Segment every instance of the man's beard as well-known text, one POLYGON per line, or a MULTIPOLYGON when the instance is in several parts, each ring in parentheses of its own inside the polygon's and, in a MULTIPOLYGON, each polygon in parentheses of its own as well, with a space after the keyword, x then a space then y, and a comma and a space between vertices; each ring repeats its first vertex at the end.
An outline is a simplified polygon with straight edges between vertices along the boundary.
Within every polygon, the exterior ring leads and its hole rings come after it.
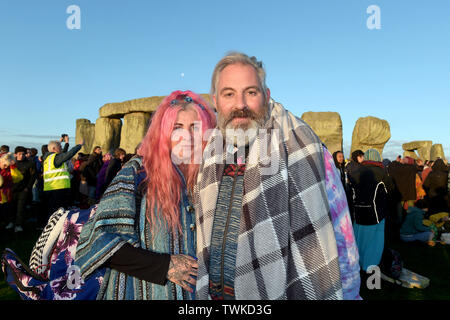
POLYGON ((219 111, 218 116, 218 127, 223 135, 224 139, 228 139, 232 141, 235 146, 248 145, 253 141, 257 134, 259 129, 263 128, 265 124, 266 120, 266 109, 260 114, 254 112, 248 108, 246 108, 239 110, 234 110, 225 118, 219 111), (245 123, 240 123, 233 126, 232 122, 235 118, 245 118, 249 120, 249 121, 245 123), (239 132, 244 135, 239 135, 239 132), (227 136, 227 130, 229 134, 227 136))

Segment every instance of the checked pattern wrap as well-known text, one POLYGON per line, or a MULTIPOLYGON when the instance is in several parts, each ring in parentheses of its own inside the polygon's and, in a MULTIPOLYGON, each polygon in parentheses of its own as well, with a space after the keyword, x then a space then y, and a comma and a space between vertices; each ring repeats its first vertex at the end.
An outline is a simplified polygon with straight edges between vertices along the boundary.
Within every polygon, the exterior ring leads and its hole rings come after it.
MULTIPOLYGON (((275 144, 269 139, 264 140, 259 134, 250 147, 249 158, 244 177, 244 194, 236 259, 235 282, 235 294, 237 300, 314 299, 342 299, 343 296, 336 241, 332 225, 328 200, 326 193, 324 158, 322 143, 307 124, 284 109, 282 105, 271 100, 268 106, 269 118, 265 125, 266 132, 273 137, 275 129, 278 136, 275 144), (277 172, 273 174, 260 174, 268 167, 263 154, 278 156, 277 172)), ((209 271, 211 235, 219 187, 226 161, 226 152, 217 153, 217 140, 222 138, 216 130, 210 138, 204 152, 204 161, 200 168, 194 195, 196 208, 197 240, 197 254, 199 265, 196 298, 200 300, 210 299, 209 290, 209 271)))

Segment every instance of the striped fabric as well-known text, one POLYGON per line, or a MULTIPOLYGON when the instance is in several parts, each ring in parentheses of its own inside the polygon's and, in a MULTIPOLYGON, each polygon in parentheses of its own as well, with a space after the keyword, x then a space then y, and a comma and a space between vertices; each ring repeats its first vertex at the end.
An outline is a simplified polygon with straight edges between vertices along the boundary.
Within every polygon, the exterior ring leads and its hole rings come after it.
MULTIPOLYGON (((153 240, 145 214, 146 206, 145 197, 140 197, 137 186, 143 178, 143 174, 141 170, 141 160, 138 156, 127 163, 114 179, 105 192, 98 206, 96 214, 83 226, 74 263, 80 267, 82 277, 86 278, 103 264, 126 243, 152 251, 162 253, 195 255, 195 231, 192 227, 194 220, 193 207, 189 204, 185 192, 182 196, 183 201, 180 205, 181 212, 180 216, 183 234, 175 237, 170 236, 166 225, 160 222, 160 231, 155 236, 153 240)), ((113 269, 106 268, 103 282, 98 295, 96 299, 117 300, 171 300, 194 299, 194 295, 187 292, 180 287, 168 281, 165 286, 154 284, 132 277, 113 269)))
MULTIPOLYGON (((343 293, 338 258, 337 246, 330 215, 328 199, 326 193, 324 157, 321 141, 306 123, 293 115, 271 99, 268 110, 270 117, 265 126, 272 138, 278 129, 279 137, 274 144, 266 145, 260 135, 250 147, 249 159, 259 159, 255 164, 250 160, 245 172, 244 181, 244 194, 236 258, 235 281, 235 291, 236 299, 264 300, 281 299, 343 299, 343 293), (277 173, 269 175, 261 174, 267 166, 261 154, 262 150, 267 150, 279 160, 277 173)), ((226 155, 216 153, 217 140, 222 139, 217 130, 210 138, 204 152, 205 159, 200 168, 195 193, 199 271, 197 285, 197 299, 209 299, 211 239, 214 217, 226 155)))
POLYGON ((57 241, 63 227, 63 225, 69 211, 64 210, 64 208, 60 208, 52 214, 49 220, 37 241, 33 248, 30 258, 29 265, 31 270, 38 274, 45 276, 49 270, 49 266, 52 250, 57 241))
POLYGON ((224 173, 220 187, 214 220, 212 235, 211 249, 210 276, 210 292, 212 299, 223 300, 235 299, 234 289, 235 267, 236 259, 237 243, 239 232, 243 194, 245 165, 238 166, 231 164, 225 168, 224 173))

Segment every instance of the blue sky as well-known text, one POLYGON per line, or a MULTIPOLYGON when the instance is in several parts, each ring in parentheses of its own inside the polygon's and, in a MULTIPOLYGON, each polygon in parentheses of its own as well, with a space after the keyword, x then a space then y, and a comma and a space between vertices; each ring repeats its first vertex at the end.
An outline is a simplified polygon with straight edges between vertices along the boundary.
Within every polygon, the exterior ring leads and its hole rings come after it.
POLYGON ((344 150, 348 156, 353 128, 358 118, 370 115, 384 119, 390 123, 391 139, 385 147, 385 158, 401 153, 401 143, 416 140, 431 140, 444 145, 446 156, 450 159, 450 136, 449 132, 450 106, 450 1, 363 0, 269 1, 260 0, 198 1, 138 1, 70 0, 44 1, 0 0, 0 107, 1 113, 0 144, 39 146, 67 132, 75 143, 75 119, 85 118, 94 122, 99 117, 98 109, 106 103, 166 94, 177 89, 188 89, 201 93, 209 93, 210 79, 215 64, 227 51, 236 50, 256 56, 264 62, 272 97, 298 116, 307 111, 335 111, 340 113, 343 122, 344 150), (78 5, 81 11, 81 30, 69 30, 65 21, 72 15, 65 12, 70 5, 78 5), (370 15, 366 11, 370 5, 377 5, 381 11, 381 29, 369 30, 365 24, 370 15))

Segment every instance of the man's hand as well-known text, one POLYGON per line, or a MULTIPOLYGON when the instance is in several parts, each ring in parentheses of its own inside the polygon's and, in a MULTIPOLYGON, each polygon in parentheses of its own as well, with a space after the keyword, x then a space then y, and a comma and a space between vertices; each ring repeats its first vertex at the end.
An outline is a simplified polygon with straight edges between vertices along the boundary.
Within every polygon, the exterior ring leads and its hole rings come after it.
POLYGON ((67 143, 69 143, 69 137, 67 134, 64 138, 64 142, 67 143))
POLYGON ((198 273, 198 264, 196 260, 188 255, 181 255, 171 255, 168 273, 167 274, 167 279, 172 282, 179 285, 184 289, 192 293, 193 289, 188 285, 190 284, 196 286, 196 279, 192 278, 192 276, 196 277, 198 273))
POLYGON ((81 141, 79 143, 82 147, 85 143, 84 139, 81 139, 81 141))

